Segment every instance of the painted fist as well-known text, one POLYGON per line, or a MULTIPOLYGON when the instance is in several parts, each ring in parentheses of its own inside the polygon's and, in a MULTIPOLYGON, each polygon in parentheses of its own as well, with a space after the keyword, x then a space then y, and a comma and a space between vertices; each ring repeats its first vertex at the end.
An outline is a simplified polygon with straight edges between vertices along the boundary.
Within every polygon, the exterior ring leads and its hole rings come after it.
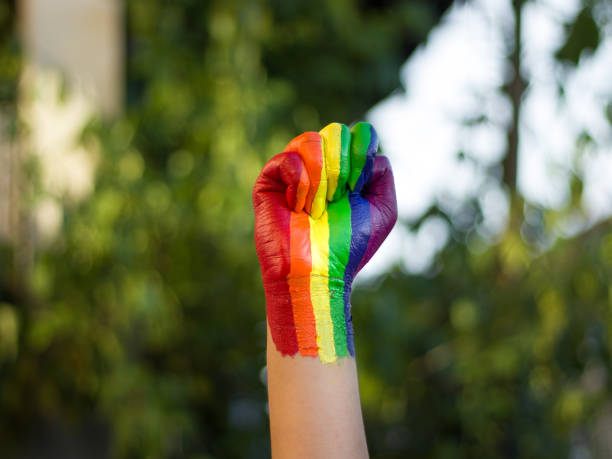
POLYGON ((274 343, 281 354, 318 356, 323 363, 330 363, 341 357, 354 356, 353 330, 350 309, 350 295, 353 278, 370 259, 394 226, 397 218, 397 208, 392 171, 387 157, 376 155, 379 140, 371 124, 360 122, 350 130, 343 124, 333 123, 318 132, 307 132, 293 139, 282 152, 270 159, 256 181, 252 195, 255 212, 255 243, 261 267, 266 297, 268 322, 274 343))

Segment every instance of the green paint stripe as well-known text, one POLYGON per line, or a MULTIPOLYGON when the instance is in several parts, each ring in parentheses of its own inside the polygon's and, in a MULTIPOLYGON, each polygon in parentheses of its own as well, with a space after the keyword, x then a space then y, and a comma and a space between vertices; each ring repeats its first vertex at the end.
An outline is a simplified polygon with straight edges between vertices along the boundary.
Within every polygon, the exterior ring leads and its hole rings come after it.
POLYGON ((349 260, 351 236, 352 236, 350 203, 348 199, 342 199, 335 202, 330 203, 328 207, 329 237, 330 254, 329 259, 329 278, 330 308, 334 332, 334 341, 337 357, 348 357, 348 352, 346 340, 346 329, 344 313, 344 270, 349 260))
POLYGON ((340 166, 340 171, 338 179, 338 186, 333 197, 333 201, 339 200, 344 194, 346 190, 346 184, 350 175, 350 155, 351 133, 347 125, 341 124, 341 143, 340 166))
POLYGON ((358 122, 351 130, 351 171, 348 183, 351 190, 353 190, 357 182, 366 163, 368 147, 369 147, 371 139, 370 123, 358 122))

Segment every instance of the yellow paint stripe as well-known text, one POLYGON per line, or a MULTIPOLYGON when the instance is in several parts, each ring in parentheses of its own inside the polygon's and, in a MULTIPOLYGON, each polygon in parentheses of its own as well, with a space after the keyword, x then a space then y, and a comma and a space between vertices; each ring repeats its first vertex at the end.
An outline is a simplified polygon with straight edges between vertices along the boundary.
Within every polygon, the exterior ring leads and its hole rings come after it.
POLYGON ((322 166, 321 170, 320 183, 314 197, 312 205, 311 213, 315 218, 319 218, 322 214, 326 207, 327 185, 327 173, 326 160, 324 152, 325 147, 324 144, 324 140, 321 138, 320 152, 322 161, 322 166))
POLYGON ((309 216, 311 246, 312 266, 310 282, 310 291, 317 332, 317 345, 319 349, 319 358, 324 363, 331 363, 337 359, 335 349, 333 330, 333 324, 331 316, 328 281, 329 269, 329 235, 328 214, 326 210, 321 217, 316 220, 309 216))
POLYGON ((338 179, 340 172, 341 148, 341 132, 342 126, 338 123, 331 123, 321 130, 320 133, 324 141, 323 146, 323 151, 327 168, 327 178, 328 182, 327 191, 327 200, 332 201, 335 192, 338 184, 338 179))

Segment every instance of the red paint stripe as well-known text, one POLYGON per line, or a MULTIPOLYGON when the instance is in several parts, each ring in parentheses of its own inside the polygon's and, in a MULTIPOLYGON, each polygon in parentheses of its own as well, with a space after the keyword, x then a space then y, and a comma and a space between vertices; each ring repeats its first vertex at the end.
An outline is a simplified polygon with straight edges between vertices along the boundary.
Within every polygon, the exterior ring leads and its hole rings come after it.
POLYGON ((292 305, 288 283, 278 279, 286 279, 290 269, 289 251, 290 247, 290 225, 291 213, 282 194, 276 195, 271 195, 268 200, 277 202, 270 202, 270 208, 275 213, 271 217, 275 219, 278 232, 274 238, 274 244, 281 246, 276 248, 280 253, 287 254, 283 259, 278 259, 277 263, 268 263, 267 266, 262 266, 266 298, 268 321, 272 338, 279 352, 284 355, 295 355, 298 351, 298 345, 292 309, 292 305))
POLYGON ((290 255, 291 265, 288 280, 289 289, 293 306, 293 315, 299 349, 302 355, 318 356, 318 348, 316 340, 316 324, 310 294, 310 276, 312 265, 310 237, 310 228, 308 215, 302 212, 297 214, 292 211, 290 225, 290 255))
POLYGON ((304 172, 301 159, 296 155, 279 154, 269 160, 256 182, 253 194, 253 200, 255 208, 255 242, 262 270, 262 274, 266 297, 267 315, 271 336, 279 352, 284 355, 294 355, 299 351, 293 316, 292 303, 287 280, 290 270, 290 229, 291 213, 287 200, 295 199, 290 190, 295 194, 302 185, 300 178, 304 172))

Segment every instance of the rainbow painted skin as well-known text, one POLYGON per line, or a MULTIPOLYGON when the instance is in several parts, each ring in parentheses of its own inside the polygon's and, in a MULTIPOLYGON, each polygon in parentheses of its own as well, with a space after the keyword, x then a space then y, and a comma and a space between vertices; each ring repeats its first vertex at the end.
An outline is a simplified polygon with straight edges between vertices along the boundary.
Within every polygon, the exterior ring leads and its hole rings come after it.
POLYGON ((355 356, 350 301, 351 285, 355 276, 373 255, 391 230, 397 218, 397 209, 392 171, 386 157, 376 156, 378 141, 374 128, 366 123, 359 123, 350 130, 340 123, 332 123, 318 133, 308 132, 297 137, 289 143, 284 152, 274 157, 266 164, 252 191, 255 211, 255 242, 262 269, 271 336, 279 352, 290 355, 318 356, 323 363, 330 363, 341 357, 355 356))

